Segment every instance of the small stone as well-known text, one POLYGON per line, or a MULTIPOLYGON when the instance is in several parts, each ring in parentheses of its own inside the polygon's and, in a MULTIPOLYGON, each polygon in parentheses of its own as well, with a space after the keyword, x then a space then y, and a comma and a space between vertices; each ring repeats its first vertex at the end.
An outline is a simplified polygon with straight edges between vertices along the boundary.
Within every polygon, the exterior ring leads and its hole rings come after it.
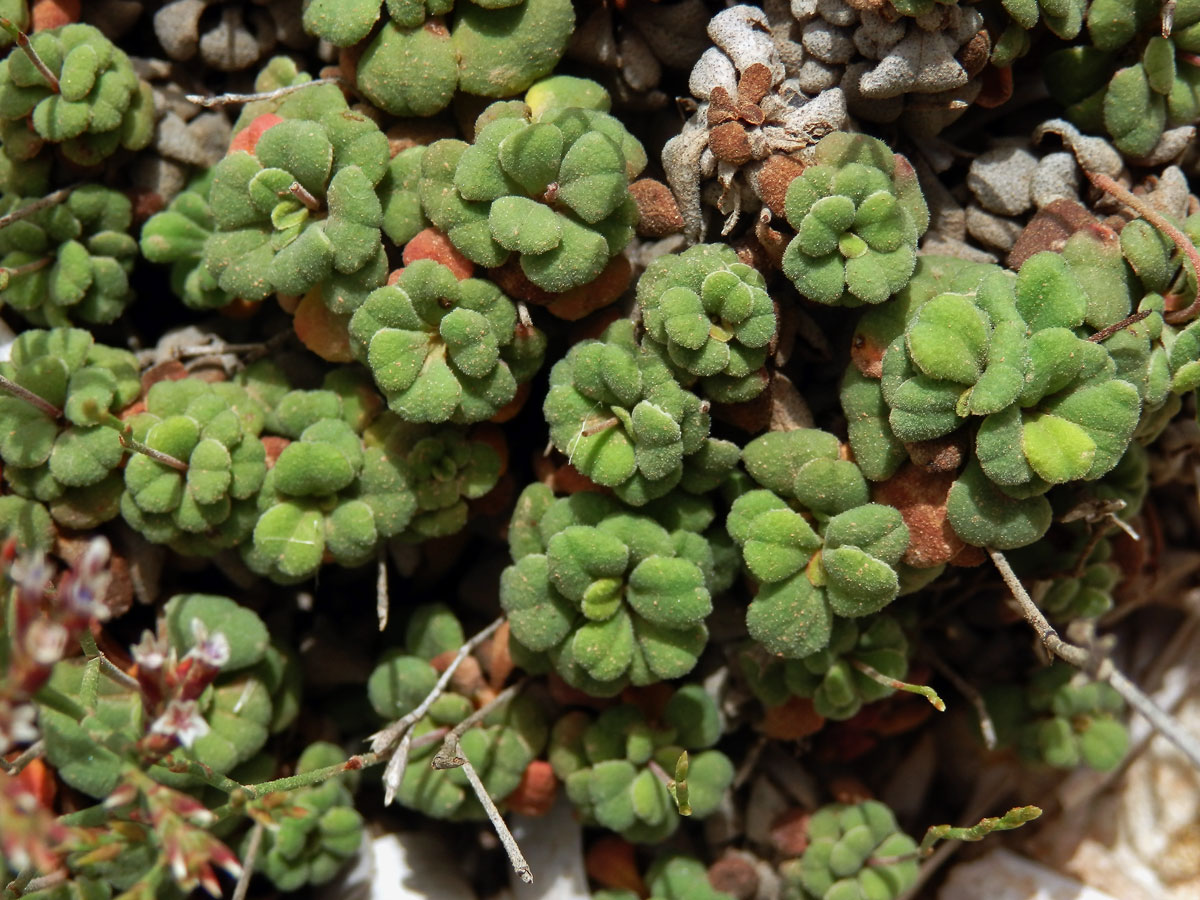
POLYGON ((844 0, 816 0, 817 12, 824 20, 834 25, 847 26, 857 23, 859 17, 856 9, 844 0))
POLYGON ((1081 180, 1078 166, 1073 155, 1063 150, 1043 157, 1038 163, 1033 176, 1030 187, 1031 198, 1035 206, 1040 209, 1057 199, 1078 199, 1081 180))
POLYGON ((840 67, 828 65, 814 58, 807 58, 796 74, 795 79, 800 89, 809 94, 816 94, 837 86, 842 77, 842 72, 840 67))
POLYGON ((987 897, 991 900, 1060 900, 1065 897, 1074 900, 1118 900, 1111 895, 1064 876, 1047 867, 999 847, 971 862, 958 865, 952 869, 938 894, 938 900, 976 900, 980 897, 987 897))
POLYGON ((202 113, 186 123, 173 112, 168 112, 159 123, 155 148, 166 157, 200 167, 210 167, 220 161, 229 146, 231 135, 231 125, 221 112, 202 113))
POLYGON ((844 64, 850 61, 854 54, 855 48, 853 40, 845 31, 823 20, 814 20, 803 27, 802 40, 804 49, 815 58, 827 64, 844 64))
POLYGON ((966 210, 966 224, 968 232, 973 238, 987 246, 1003 251, 1011 250, 1022 230, 1021 223, 988 212, 972 203, 966 210))
POLYGON ((1030 192, 1034 173, 1038 166, 1038 159, 1024 147, 1011 146, 995 149, 984 153, 971 162, 967 177, 967 184, 980 205, 989 212, 1007 216, 1019 215, 1029 209, 1032 203, 1030 192))
POLYGON ((178 61, 186 61, 195 56, 199 43, 198 25, 207 4, 202 0, 175 0, 161 8, 154 14, 153 25, 156 36, 169 57, 178 61))
POLYGON ((710 866, 707 873, 709 882, 714 889, 731 895, 737 900, 749 900, 756 896, 759 886, 759 878, 755 865, 742 854, 728 852, 724 856, 710 866))

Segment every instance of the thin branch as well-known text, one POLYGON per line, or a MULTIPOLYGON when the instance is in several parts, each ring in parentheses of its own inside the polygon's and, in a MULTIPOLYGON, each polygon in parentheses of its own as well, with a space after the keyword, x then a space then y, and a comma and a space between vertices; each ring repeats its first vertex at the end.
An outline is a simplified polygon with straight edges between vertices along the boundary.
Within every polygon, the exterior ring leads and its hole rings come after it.
POLYGON ((344 81, 340 78, 321 78, 300 84, 286 86, 271 91, 254 93, 228 93, 214 96, 194 95, 186 95, 185 99, 190 102, 206 108, 214 108, 232 105, 275 99, 316 85, 333 84, 344 86, 344 81))
POLYGON ((130 451, 139 453, 185 474, 188 470, 188 464, 164 452, 155 449, 135 439, 125 430, 119 430, 118 435, 123 448, 130 451))
POLYGON ((994 750, 998 742, 994 724, 981 693, 956 671, 936 654, 926 648, 923 656, 935 669, 952 683, 957 691, 971 703, 975 710, 979 720, 981 734, 987 750, 994 750))
POLYGON ((1064 641, 1046 619, 1026 590, 1002 553, 989 549, 989 554, 1025 617, 1049 652, 1100 680, 1106 681, 1139 713, 1157 730, 1180 750, 1196 768, 1200 770, 1200 740, 1184 728, 1127 678, 1107 659, 1098 659, 1085 649, 1064 641))
POLYGON ((29 882, 25 890, 31 893, 47 890, 63 883, 69 878, 69 872, 65 869, 59 869, 48 874, 34 879, 29 882))
POLYGON ((599 422, 588 425, 582 428, 580 434, 581 437, 588 437, 593 436, 621 423, 617 417, 610 417, 599 422))
POLYGON ((15 222, 25 218, 43 209, 60 203, 67 199, 70 195, 79 185, 73 184, 52 192, 26 205, 0 217, 0 230, 15 222))
POLYGON ((264 830, 264 825, 257 821, 251 831, 242 862, 243 867, 232 895, 231 900, 245 900, 254 871, 257 857, 260 848, 264 830))
POLYGON ((4 893, 5 900, 11 900, 11 898, 19 898, 24 894, 30 883, 37 875, 37 867, 32 865, 28 865, 22 869, 16 877, 5 886, 4 893))
POLYGON ((20 29, 6 17, 0 17, 0 25, 15 41, 44 79, 52 92, 56 94, 60 93, 60 86, 59 79, 53 73, 31 45, 28 35, 20 29))
POLYGON ((38 395, 0 374, 0 390, 5 392, 33 406, 53 420, 59 420, 63 415, 63 411, 38 395))
POLYGON ((27 748, 23 752, 10 762, 0 758, 0 768, 11 777, 19 775, 27 765, 44 755, 44 741, 40 739, 27 748))
POLYGON ((431 761, 432 768, 442 770, 461 766, 464 760, 455 753, 462 736, 467 730, 480 722, 496 708, 509 700, 525 686, 527 679, 523 678, 496 694, 492 699, 458 723, 444 738, 442 746, 431 761))
POLYGON ((385 789, 385 805, 389 805, 402 780, 411 741, 409 733, 411 726, 422 718, 445 690, 455 672, 472 650, 493 634, 505 620, 502 615, 464 643, 429 693, 419 705, 403 717, 370 737, 372 753, 382 758, 399 742, 385 771, 383 778, 385 789))
MULTIPOLYGON (((1109 194, 1129 206, 1143 218, 1168 236, 1192 264, 1194 278, 1200 279, 1200 254, 1188 236, 1143 199, 1137 196, 1110 177, 1101 173, 1090 172, 1085 169, 1085 173, 1095 187, 1109 194)), ((1163 318, 1170 324, 1182 324, 1190 321, 1200 313, 1200 290, 1197 296, 1188 307, 1166 313, 1163 318)))
POLYGON ((12 278, 34 273, 43 269, 50 265, 53 261, 51 257, 43 257, 15 267, 0 267, 0 290, 6 290, 12 278))
POLYGON ((1088 341, 1096 343, 1101 343, 1123 329, 1139 322, 1151 315, 1149 310, 1141 310, 1115 323, 1109 325, 1085 339, 1088 341))
POLYGON ((462 758, 462 769, 466 777, 497 834, 508 856, 514 870, 524 883, 532 883, 533 875, 529 865, 478 775, 468 759, 462 756, 461 747, 457 746, 453 749, 454 756, 462 758))
POLYGON ((320 211, 321 207, 320 201, 298 181, 293 181, 287 191, 311 212, 316 212, 320 211))
POLYGON ((377 599, 376 608, 379 632, 384 631, 388 623, 389 611, 389 591, 386 549, 382 544, 377 555, 377 567, 376 590, 377 599))
POLYGON ((923 696, 940 712, 945 712, 945 703, 931 686, 908 683, 883 674, 866 663, 854 658, 849 660, 853 667, 872 680, 883 686, 923 696))

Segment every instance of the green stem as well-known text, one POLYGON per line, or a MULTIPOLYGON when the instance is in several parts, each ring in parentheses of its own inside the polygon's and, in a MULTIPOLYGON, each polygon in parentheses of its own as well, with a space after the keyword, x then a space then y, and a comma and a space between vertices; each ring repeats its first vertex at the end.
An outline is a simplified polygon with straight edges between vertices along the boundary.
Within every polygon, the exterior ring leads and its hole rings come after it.
POLYGON ((158 763, 172 772, 184 772, 201 780, 211 786, 228 794, 232 794, 236 791, 245 791, 246 787, 238 782, 222 774, 215 772, 208 766, 194 760, 170 756, 158 763))
POLYGON ((945 705, 934 689, 929 686, 909 683, 893 678, 882 673, 860 660, 850 659, 851 665, 872 680, 884 686, 903 691, 924 696, 939 712, 945 712, 945 705))
POLYGON ((213 811, 217 822, 241 810, 245 803, 259 798, 268 793, 279 791, 288 791, 316 785, 349 771, 361 770, 379 764, 385 760, 374 752, 350 757, 345 762, 299 774, 253 785, 242 785, 230 781, 231 787, 221 787, 230 793, 230 802, 213 811))
POLYGON ((70 717, 78 722, 88 715, 88 711, 74 700, 48 685, 43 685, 34 696, 34 700, 38 703, 70 717))

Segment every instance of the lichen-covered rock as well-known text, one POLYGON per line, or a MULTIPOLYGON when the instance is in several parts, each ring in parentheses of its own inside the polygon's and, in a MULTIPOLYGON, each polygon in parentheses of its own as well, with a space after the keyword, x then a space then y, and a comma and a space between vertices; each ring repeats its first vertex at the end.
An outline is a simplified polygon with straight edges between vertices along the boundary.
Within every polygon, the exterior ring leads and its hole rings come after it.
POLYGON ((155 114, 153 96, 149 85, 139 80, 126 54, 94 27, 86 24, 72 24, 34 34, 30 45, 59 83, 52 87, 23 51, 15 46, 0 64, 0 140, 5 154, 15 161, 34 158, 46 144, 58 145, 69 160, 83 166, 97 165, 121 147, 136 151, 148 145, 153 136, 155 114))
POLYGON ((684 528, 667 529, 678 509, 656 508, 663 522, 649 515, 632 513, 608 496, 583 493, 556 500, 546 487, 534 484, 520 495, 509 535, 514 562, 501 575, 501 604, 509 616, 513 640, 532 653, 544 653, 567 682, 596 695, 610 696, 629 683, 640 685, 682 676, 692 669, 708 638, 704 620, 712 610, 711 596, 719 581, 718 563, 709 540, 684 528))
POLYGON ((681 754, 688 751, 687 794, 693 817, 704 818, 716 810, 734 775, 731 761, 720 751, 709 749, 721 736, 721 719, 715 702, 698 685, 686 685, 674 693, 664 706, 660 721, 650 721, 638 707, 631 705, 612 706, 593 719, 583 712, 571 712, 560 718, 552 730, 548 755, 556 775, 564 781, 568 798, 585 822, 605 826, 633 842, 656 843, 673 834, 680 822, 675 801, 653 767, 674 777, 681 754))
MULTIPOLYGON (((93 183, 77 187, 65 201, 14 222, 0 232, 0 300, 37 325, 55 327, 75 323, 106 324, 118 319, 135 296, 128 280, 137 256, 137 243, 129 233, 132 209, 129 199, 122 193, 93 183)), ((0 200, 0 213, 10 213, 36 200, 9 194, 0 200)))
POLYGON ((557 105, 555 97, 535 114, 523 103, 497 103, 487 108, 477 121, 474 144, 446 139, 430 145, 422 158, 421 199, 427 217, 468 259, 482 266, 498 267, 515 254, 524 277, 543 290, 558 293, 592 282, 632 238, 637 209, 628 186, 647 163, 643 149, 618 120, 607 114, 608 96, 599 94, 596 108, 557 105))

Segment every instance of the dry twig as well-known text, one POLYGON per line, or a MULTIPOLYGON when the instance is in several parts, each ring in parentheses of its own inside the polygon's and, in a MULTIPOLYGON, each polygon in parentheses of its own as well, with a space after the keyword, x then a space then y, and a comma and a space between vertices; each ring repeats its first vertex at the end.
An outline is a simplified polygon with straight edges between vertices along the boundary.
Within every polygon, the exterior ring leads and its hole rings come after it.
POLYGON ((1116 668, 1109 659, 1096 656, 1086 649, 1064 641, 1046 619, 1026 590, 1002 553, 989 549, 989 554, 1017 603, 1024 617, 1034 629, 1042 643, 1051 654, 1086 672, 1096 679, 1106 681, 1139 713, 1158 731, 1178 748, 1196 768, 1200 770, 1200 741, 1184 728, 1116 668))

